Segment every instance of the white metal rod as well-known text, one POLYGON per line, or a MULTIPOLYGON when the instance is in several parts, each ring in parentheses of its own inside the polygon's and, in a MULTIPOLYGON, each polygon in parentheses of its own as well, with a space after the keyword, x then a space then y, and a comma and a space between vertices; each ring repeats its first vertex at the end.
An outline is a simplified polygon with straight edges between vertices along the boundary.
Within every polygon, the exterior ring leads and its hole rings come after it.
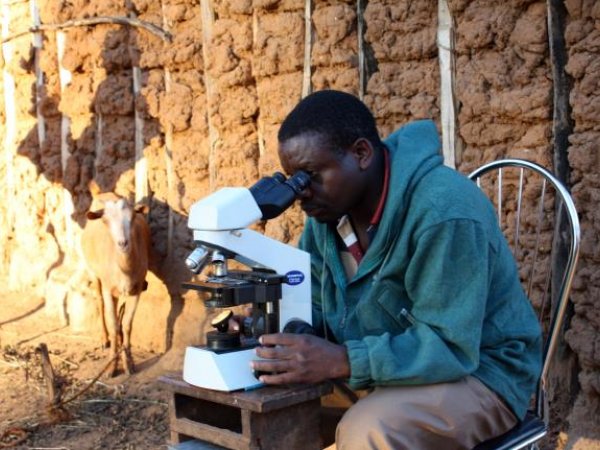
POLYGON ((515 250, 514 254, 516 259, 519 259, 520 233, 520 222, 522 206, 522 197, 524 181, 524 170, 522 167, 520 170, 519 185, 517 197, 517 209, 515 221, 515 241, 514 246, 515 250))

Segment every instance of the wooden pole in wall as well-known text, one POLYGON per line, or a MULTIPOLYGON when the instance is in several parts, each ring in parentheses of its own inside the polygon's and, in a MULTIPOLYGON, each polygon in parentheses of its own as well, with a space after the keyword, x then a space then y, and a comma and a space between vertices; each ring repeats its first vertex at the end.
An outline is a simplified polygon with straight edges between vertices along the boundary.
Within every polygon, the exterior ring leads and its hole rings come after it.
MULTIPOLYGON (((151 23, 138 20, 136 18, 113 16, 98 16, 79 19, 69 20, 59 24, 54 24, 50 23, 42 24, 36 27, 30 27, 29 29, 10 34, 2 38, 2 43, 15 39, 30 33, 53 31, 76 27, 88 27, 103 24, 115 24, 140 28, 158 36, 165 41, 171 42, 172 37, 162 29, 151 23)), ((19 3, 28 0, 15 0, 7 4, 19 3)))
MULTIPOLYGON (((32 34, 32 39, 35 79, 35 104, 39 152, 41 153, 46 141, 46 122, 41 108, 42 102, 42 94, 44 86, 44 74, 41 68, 41 60, 43 48, 43 37, 41 32, 36 32, 32 34)), ((37 29, 41 24, 41 22, 37 0, 30 0, 30 11, 33 27, 37 29)), ((46 210, 51 210, 49 203, 53 196, 47 194, 43 196, 46 204, 46 210)), ((44 217, 44 229, 48 224, 52 222, 52 215, 46 214, 44 217)))
POLYGON ((364 0, 357 0, 357 28, 358 50, 358 60, 359 82, 358 94, 360 99, 364 101, 364 97, 366 90, 366 73, 365 60, 364 37, 365 28, 364 15, 364 8, 365 10, 364 0))
POLYGON ((311 66, 312 38, 312 0, 305 0, 305 40, 304 63, 303 74, 302 95, 302 99, 312 92, 312 86, 311 77, 312 73, 311 66))
MULTIPOLYGON (((66 35, 62 30, 56 33, 59 73, 59 77, 61 96, 62 98, 65 90, 72 78, 70 71, 66 69, 62 63, 66 41, 66 35)), ((68 137, 70 129, 70 118, 64 114, 62 114, 61 119, 61 166, 64 174, 69 156, 68 137)))
MULTIPOLYGON (((40 64, 40 59, 43 46, 42 34, 38 32, 32 34, 32 42, 34 50, 34 68, 36 80, 35 84, 36 90, 36 94, 35 98, 36 104, 36 113, 38 138, 40 150, 44 144, 46 137, 45 119, 41 111, 41 94, 44 84, 44 79, 40 64)), ((41 24, 39 12, 36 2, 36 0, 30 0, 30 8, 33 25, 35 28, 41 24)))
MULTIPOLYGON (((148 185, 147 160, 144 154, 144 137, 143 132, 144 124, 144 120, 137 107, 134 107, 135 137, 134 135, 135 157, 135 199, 136 203, 148 198, 148 185)), ((137 66, 132 67, 133 77, 133 87, 134 99, 139 98, 141 91, 141 69, 137 66)))
MULTIPOLYGON (((4 182, 5 190, 5 198, 12 198, 14 193, 15 185, 14 162, 14 156, 16 152, 16 130, 17 126, 16 121, 15 94, 15 80, 9 68, 13 58, 13 46, 11 42, 2 43, 2 49, 4 64, 2 69, 3 79, 5 116, 4 157, 5 169, 6 173, 4 182)), ((2 0, 1 9, 2 14, 1 19, 2 23, 1 32, 3 38, 10 34, 11 11, 9 2, 2 0)), ((14 215, 13 202, 7 202, 4 206, 6 209, 6 223, 9 234, 12 230, 14 223, 14 215)), ((2 239, 3 247, 6 239, 2 239)), ((4 258, 4 251, 0 257, 4 258)))
MULTIPOLYGON (((173 246, 174 220, 172 202, 175 201, 175 192, 173 191, 174 183, 174 172, 172 155, 173 143, 173 127, 172 123, 168 122, 165 131, 165 146, 164 150, 166 175, 167 181, 167 205, 168 209, 167 228, 167 259, 171 258, 173 246)), ((164 73, 164 86, 167 96, 171 90, 172 82, 171 72, 169 68, 165 66, 164 73)), ((163 29, 168 32, 169 29, 164 10, 164 2, 161 1, 161 8, 163 29)))
POLYGON ((454 93, 454 33, 452 16, 449 9, 447 0, 438 0, 438 30, 437 34, 440 71, 440 99, 443 156, 445 165, 455 168, 460 161, 460 155, 457 146, 458 141, 456 130, 456 107, 454 93))
POLYGON ((212 31, 215 19, 215 15, 210 0, 201 0, 200 4, 201 8, 202 30, 202 39, 204 66, 204 81, 206 90, 207 102, 207 119, 209 134, 209 159, 208 163, 209 167, 209 188, 211 192, 215 190, 216 176, 216 166, 215 162, 217 149, 218 133, 214 126, 211 116, 211 102, 214 97, 214 82, 206 69, 208 66, 209 54, 208 49, 211 43, 212 37, 212 31))
MULTIPOLYGON (((256 123, 257 131, 257 142, 259 150, 259 159, 264 157, 266 153, 265 136, 264 125, 264 121, 261 114, 259 114, 257 120, 257 125, 256 123)), ((253 25, 253 43, 257 42, 257 37, 259 24, 258 17, 258 8, 253 8, 252 27, 253 25)))
POLYGON ((566 71, 566 65, 568 59, 564 34, 566 10, 562 0, 548 0, 547 7, 548 34, 551 66, 553 82, 553 140, 554 172, 561 181, 568 185, 570 167, 568 159, 569 136, 573 130, 571 115, 571 108, 569 100, 571 83, 566 71))
MULTIPOLYGON (((134 106, 134 125, 135 129, 134 136, 135 162, 135 202, 138 203, 144 200, 148 201, 148 179, 147 160, 144 154, 144 119, 137 106, 138 100, 141 94, 142 75, 141 68, 137 65, 133 65, 132 68, 134 106)), ((134 13, 129 19, 138 20, 134 13)), ((133 31, 129 30, 130 34, 133 31)))
MULTIPOLYGON (((61 98, 64 98, 64 93, 72 78, 71 72, 65 68, 62 62, 64 54, 66 42, 66 34, 62 31, 56 32, 57 52, 61 98)), ((69 139, 70 129, 71 123, 70 118, 62 112, 61 117, 60 145, 61 163, 61 168, 63 176, 65 175, 68 160, 70 156, 69 139)), ((63 210, 67 243, 68 248, 73 248, 74 244, 73 222, 71 218, 74 211, 74 206, 71 193, 67 189, 63 188, 63 210)))
POLYGON ((96 124, 95 143, 94 175, 94 178, 98 172, 97 165, 98 167, 98 162, 102 154, 104 149, 103 144, 103 117, 102 113, 98 112, 95 115, 96 124))
MULTIPOLYGON (((570 100, 571 81, 566 72, 566 66, 568 59, 567 48, 564 35, 567 12, 563 0, 547 0, 547 19, 550 60, 553 84, 553 109, 552 142, 554 173, 569 188, 570 168, 568 157, 569 137, 573 131, 570 100)), ((558 344, 553 363, 553 369, 548 380, 548 400, 552 402, 551 419, 561 423, 561 429, 569 428, 568 417, 579 392, 577 356, 562 338, 558 344)), ((568 222, 564 210, 562 215, 557 217, 554 230, 556 251, 552 251, 552 273, 561 273, 566 264, 570 242, 566 241, 568 222)), ((552 295, 551 308, 555 306, 561 280, 554 276, 551 288, 552 295)), ((564 329, 570 326, 571 319, 574 314, 574 308, 571 303, 567 306, 564 329)))

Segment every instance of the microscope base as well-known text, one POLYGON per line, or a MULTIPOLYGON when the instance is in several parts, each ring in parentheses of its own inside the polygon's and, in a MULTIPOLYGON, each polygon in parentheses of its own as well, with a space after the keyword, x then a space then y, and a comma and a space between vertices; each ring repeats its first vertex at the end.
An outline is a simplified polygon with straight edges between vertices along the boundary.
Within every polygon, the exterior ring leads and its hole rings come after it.
POLYGON ((203 347, 189 346, 186 350, 183 368, 183 380, 192 385, 203 388, 229 392, 244 389, 252 389, 263 385, 255 376, 250 366, 250 361, 257 358, 253 347, 224 352, 219 352, 203 347))

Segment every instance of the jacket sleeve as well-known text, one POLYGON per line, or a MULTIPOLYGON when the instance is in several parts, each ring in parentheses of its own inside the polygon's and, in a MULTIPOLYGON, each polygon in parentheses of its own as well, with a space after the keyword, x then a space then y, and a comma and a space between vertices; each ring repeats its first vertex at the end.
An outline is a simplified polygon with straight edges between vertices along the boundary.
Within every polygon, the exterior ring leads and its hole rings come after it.
POLYGON ((299 242, 299 248, 309 253, 311 258, 311 283, 312 305, 312 325, 319 336, 323 337, 323 321, 321 291, 321 275, 323 271, 323 257, 319 250, 315 242, 316 237, 314 227, 312 220, 308 219, 305 227, 299 242))
MULTIPOLYGON (((359 340, 346 341, 351 368, 350 384, 354 389, 374 385, 425 384, 455 380, 475 371, 478 367, 481 336, 488 292, 489 276, 493 250, 480 224, 470 220, 452 220, 427 228, 414 242, 414 250, 404 274, 404 285, 407 296, 412 304, 412 310, 406 312, 411 325, 402 333, 395 335, 389 332, 376 336, 367 336, 359 340)), ((402 273, 388 273, 384 276, 402 277, 402 273)), ((378 301, 374 298, 368 301, 378 301)))

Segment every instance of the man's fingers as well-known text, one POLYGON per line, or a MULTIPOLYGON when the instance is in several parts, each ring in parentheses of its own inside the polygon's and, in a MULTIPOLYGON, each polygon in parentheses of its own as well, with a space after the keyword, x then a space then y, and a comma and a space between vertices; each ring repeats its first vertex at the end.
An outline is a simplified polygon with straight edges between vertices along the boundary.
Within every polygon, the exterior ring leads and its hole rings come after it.
POLYGON ((290 346, 299 342, 304 337, 298 334, 286 333, 279 333, 275 334, 267 334, 263 335, 259 338, 259 342, 263 345, 275 345, 290 346))
POLYGON ((291 368, 289 362, 280 360, 253 360, 251 363, 251 367, 254 371, 263 372, 282 372, 287 371, 291 368))
POLYGON ((256 355, 262 358, 271 359, 281 359, 285 358, 287 353, 287 349, 283 347, 256 347, 255 350, 256 355))
POLYGON ((287 384, 297 382, 297 374, 290 370, 292 366, 289 361, 281 360, 253 360, 251 363, 251 368, 256 372, 260 372, 259 380, 266 384, 287 384))
POLYGON ((260 381, 266 384, 271 384, 275 385, 282 384, 290 384, 294 382, 293 375, 287 372, 283 373, 266 375, 261 375, 259 378, 260 381))

